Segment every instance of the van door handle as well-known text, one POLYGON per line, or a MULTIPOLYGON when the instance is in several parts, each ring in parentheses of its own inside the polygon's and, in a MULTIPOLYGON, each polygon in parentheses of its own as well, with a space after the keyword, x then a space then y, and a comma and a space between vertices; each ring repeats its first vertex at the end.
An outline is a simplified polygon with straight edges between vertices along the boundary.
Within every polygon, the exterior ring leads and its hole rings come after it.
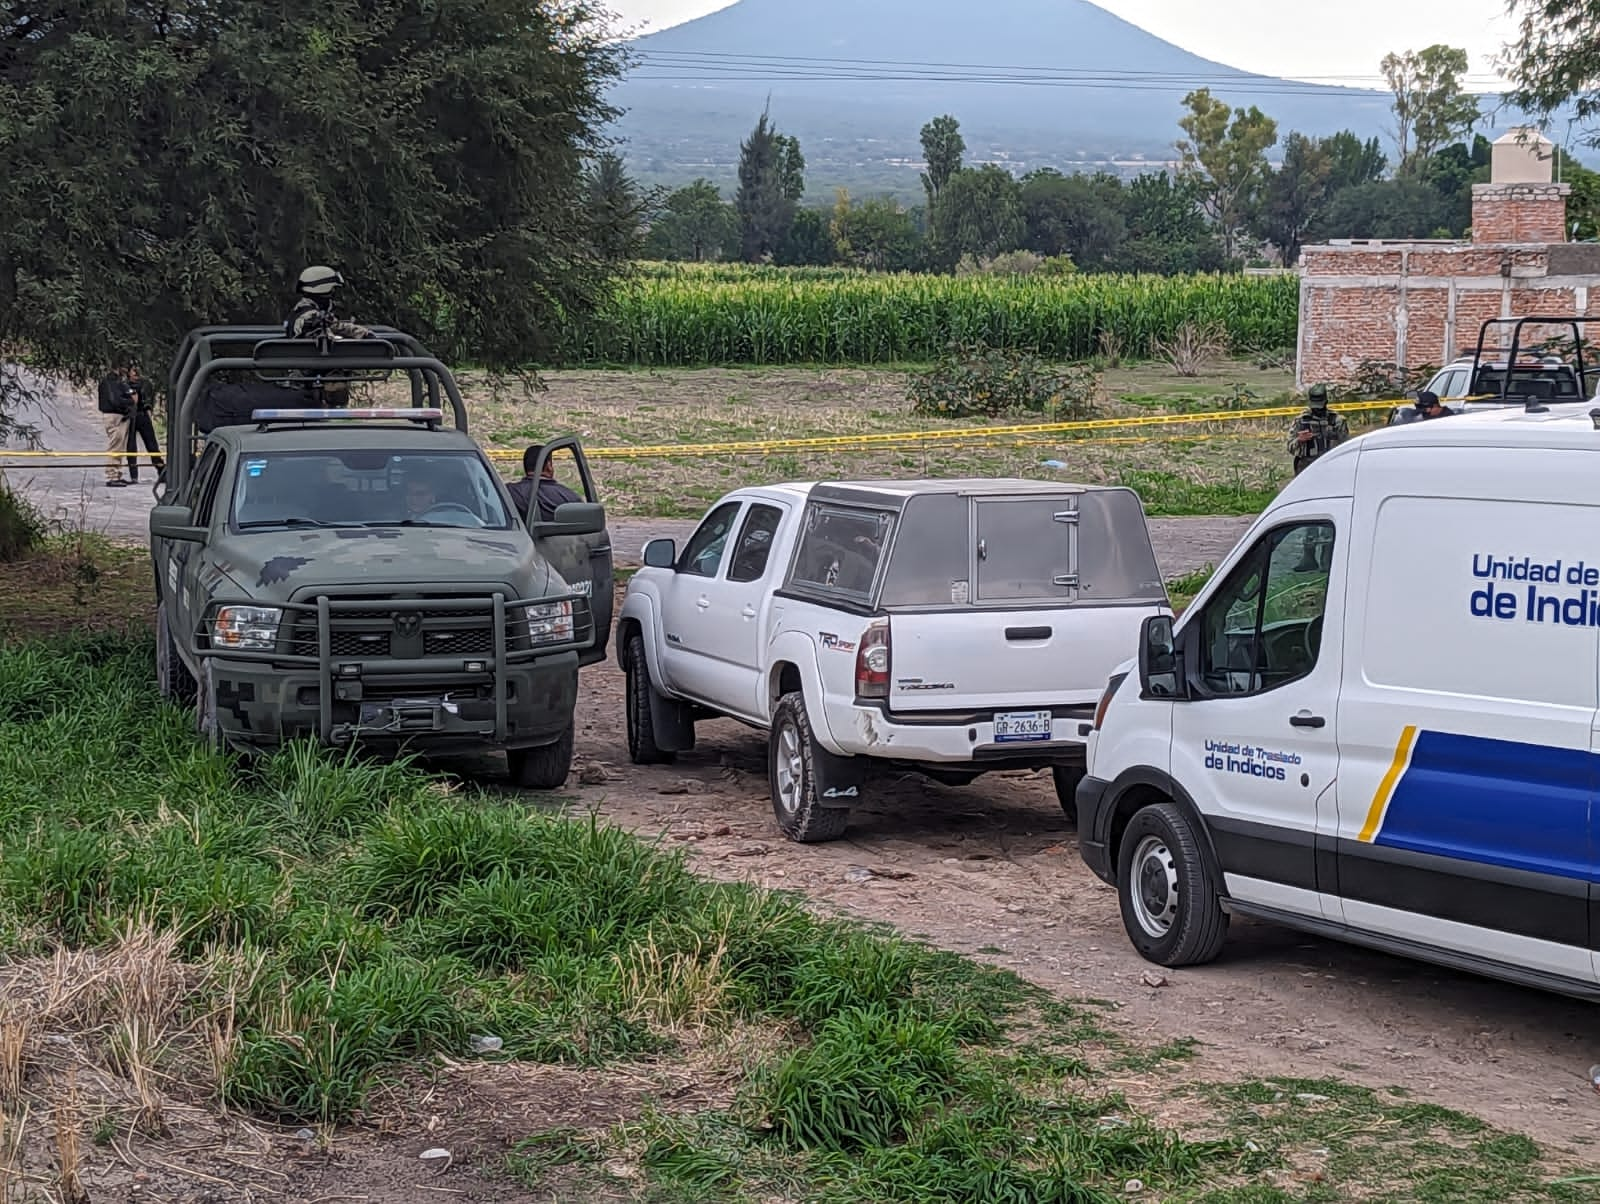
POLYGON ((1045 640, 1050 638, 1052 634, 1052 628, 1048 626, 1036 626, 1034 627, 1009 627, 1005 629, 1005 638, 1009 641, 1026 641, 1045 640))
POLYGON ((757 613, 754 607, 746 605, 741 612, 744 617, 752 619, 755 618, 757 613))
POLYGON ((1301 713, 1291 717, 1289 721, 1292 726, 1312 728, 1323 728, 1326 723, 1325 717, 1301 713))
POLYGON ((709 608, 710 602, 708 598, 704 596, 700 596, 696 601, 695 605, 702 610, 709 608))

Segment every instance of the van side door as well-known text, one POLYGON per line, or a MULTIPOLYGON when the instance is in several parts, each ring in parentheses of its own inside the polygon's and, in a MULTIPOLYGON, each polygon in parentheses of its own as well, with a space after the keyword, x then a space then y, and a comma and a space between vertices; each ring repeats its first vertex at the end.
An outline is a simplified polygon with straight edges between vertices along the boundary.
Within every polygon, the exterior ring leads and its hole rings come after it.
MULTIPOLYGON (((588 597, 595 630, 594 643, 580 654, 580 665, 593 664, 605 659, 611 632, 614 607, 614 569, 612 543, 608 529, 585 535, 539 535, 538 522, 553 518, 549 512, 542 513, 536 488, 528 519, 530 532, 535 536, 541 554, 575 591, 588 597)), ((539 481, 545 465, 558 453, 571 453, 582 488, 581 501, 601 506, 601 498, 578 436, 562 436, 548 442, 540 449, 534 469, 534 481, 539 481)))
POLYGON ((1336 713, 1343 632, 1340 607, 1349 552, 1347 499, 1320 499, 1281 508, 1183 627, 1181 643, 1188 697, 1173 704, 1171 774, 1195 802, 1211 838, 1229 895, 1239 901, 1315 919, 1327 918, 1327 860, 1317 856, 1319 809, 1329 807, 1337 770, 1336 713))
POLYGON ((1594 533, 1600 526, 1586 465, 1563 462, 1568 453, 1504 447, 1388 450, 1363 457, 1353 540, 1368 550, 1369 569, 1347 599, 1350 626, 1339 711, 1338 889, 1349 927, 1450 955, 1590 984, 1596 976, 1596 802, 1600 785, 1600 617, 1595 610, 1600 573, 1594 533))

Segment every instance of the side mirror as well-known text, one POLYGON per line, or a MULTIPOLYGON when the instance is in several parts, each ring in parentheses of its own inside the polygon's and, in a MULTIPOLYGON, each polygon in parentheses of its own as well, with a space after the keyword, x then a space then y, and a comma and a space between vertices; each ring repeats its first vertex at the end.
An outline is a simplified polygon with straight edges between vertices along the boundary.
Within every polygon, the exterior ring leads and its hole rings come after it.
POLYGON ((676 566, 677 552, 674 540, 667 538, 658 538, 648 542, 643 549, 642 561, 646 567, 672 569, 676 566))
POLYGON ((1139 675, 1142 695, 1151 698, 1177 698, 1181 696, 1179 666, 1171 616, 1160 615, 1147 618, 1142 625, 1139 652, 1139 675))
POLYGON ((599 534, 606 530, 605 508, 598 503, 572 502, 557 506, 553 520, 530 523, 530 532, 535 539, 557 536, 577 536, 599 534))
POLYGON ((150 511, 150 531, 153 537, 185 542, 204 543, 208 536, 206 528, 192 526, 192 513, 188 507, 177 505, 158 505, 150 511))

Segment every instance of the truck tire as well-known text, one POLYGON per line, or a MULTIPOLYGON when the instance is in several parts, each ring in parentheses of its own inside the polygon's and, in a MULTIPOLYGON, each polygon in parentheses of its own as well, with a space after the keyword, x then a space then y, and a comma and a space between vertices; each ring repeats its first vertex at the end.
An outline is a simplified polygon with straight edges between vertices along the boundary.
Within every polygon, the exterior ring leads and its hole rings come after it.
POLYGON ((197 682, 182 661, 170 629, 164 606, 157 606, 156 658, 157 684, 162 697, 184 706, 193 705, 196 699, 197 682))
POLYGON ((671 763, 676 760, 676 753, 660 748, 656 742, 651 697, 654 688, 651 681, 644 643, 641 635, 636 634, 629 636, 624 655, 626 732, 629 756, 633 763, 642 765, 671 763))
POLYGON ((1118 860, 1117 887, 1124 925, 1134 947, 1144 959, 1169 967, 1203 964, 1212 960, 1220 953, 1227 933, 1228 915, 1221 909, 1217 887, 1202 855, 1199 839, 1186 815, 1170 802, 1146 806, 1133 816, 1123 834, 1118 860))
POLYGON ((792 692, 778 700, 769 737, 769 776, 774 813, 780 828, 789 839, 802 843, 814 843, 832 840, 842 835, 848 824, 847 809, 821 807, 817 792, 814 764, 815 741, 801 692, 792 692))
POLYGON ((1052 776, 1055 793, 1062 810, 1070 822, 1076 825, 1078 818, 1076 794, 1077 788, 1088 772, 1084 766, 1053 766, 1052 776))
POLYGON ((510 774, 517 787, 534 790, 556 790, 564 785, 570 773, 574 750, 575 722, 570 720, 560 738, 552 744, 530 748, 508 750, 507 756, 510 774))

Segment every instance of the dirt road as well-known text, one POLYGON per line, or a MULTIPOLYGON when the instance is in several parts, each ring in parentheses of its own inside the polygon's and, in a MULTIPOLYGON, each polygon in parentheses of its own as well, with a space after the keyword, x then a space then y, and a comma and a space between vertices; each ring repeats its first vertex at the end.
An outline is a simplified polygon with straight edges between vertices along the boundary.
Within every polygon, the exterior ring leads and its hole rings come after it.
POLYGON ((571 779, 581 803, 637 831, 689 849, 696 867, 712 875, 800 891, 823 904, 1015 970, 1064 996, 1114 1000, 1127 1032, 1156 1042, 1190 1036, 1203 1043, 1198 1060, 1171 1073, 1216 1078, 1258 1074, 1345 1078, 1374 1086, 1401 1085, 1419 1097, 1571 1150, 1579 1161, 1600 1164, 1600 1097, 1586 1082, 1587 1068, 1600 1060, 1600 1011, 1589 1005, 1237 919, 1221 960, 1207 967, 1161 972, 1166 984, 1152 989, 1122 929, 1115 893, 1086 870, 1047 776, 993 774, 966 788, 946 788, 909 774, 877 790, 839 843, 803 847, 784 840, 772 821, 762 735, 729 721, 702 724, 698 748, 671 767, 638 768, 626 760, 620 672, 607 662, 584 670, 578 729, 578 764, 599 761, 615 778, 597 786, 571 779))

